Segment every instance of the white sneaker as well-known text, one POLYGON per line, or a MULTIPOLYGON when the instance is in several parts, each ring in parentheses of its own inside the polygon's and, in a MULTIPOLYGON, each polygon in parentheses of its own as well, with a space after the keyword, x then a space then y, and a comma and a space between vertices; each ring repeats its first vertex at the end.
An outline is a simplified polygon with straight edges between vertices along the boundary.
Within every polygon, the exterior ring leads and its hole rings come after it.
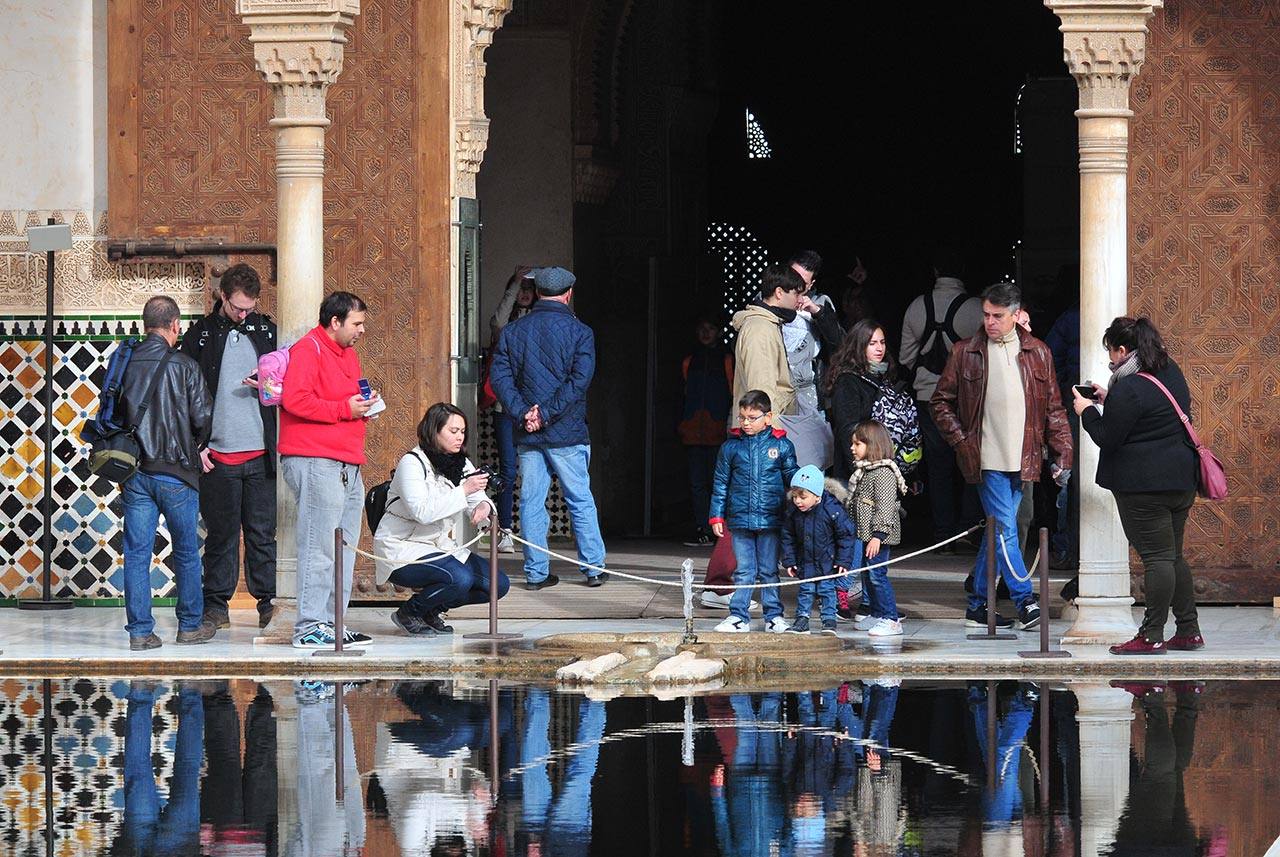
POLYGON ((880 620, 869 615, 863 614, 856 614, 854 621, 854 628, 858 631, 868 631, 877 624, 880 620))
POLYGON ((765 627, 765 631, 769 633, 781 634, 789 630, 791 625, 782 617, 780 616, 767 621, 765 627))
POLYGON ((701 591, 700 602, 703 607, 715 609, 729 609, 731 598, 731 594, 719 594, 709 589, 701 591))
POLYGON ((901 622, 897 620, 880 619, 877 623, 867 630, 870 637, 886 637, 901 636, 903 633, 901 622))
POLYGON ((730 633, 746 633, 750 631, 750 624, 731 614, 729 617, 717 624, 713 630, 717 632, 730 633))
POLYGON ((498 552, 502 554, 515 554, 514 544, 510 533, 503 533, 500 538, 498 544, 498 552))

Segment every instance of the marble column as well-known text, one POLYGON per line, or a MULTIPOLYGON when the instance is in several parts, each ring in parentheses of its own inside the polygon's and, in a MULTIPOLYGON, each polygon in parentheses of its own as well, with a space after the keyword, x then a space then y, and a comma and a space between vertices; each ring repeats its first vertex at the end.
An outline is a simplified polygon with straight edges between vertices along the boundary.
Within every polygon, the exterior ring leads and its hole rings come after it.
POLYGON ((1068 687, 1076 695, 1078 706, 1076 716, 1079 729, 1080 811, 1080 857, 1102 857, 1110 852, 1120 817, 1126 807, 1130 782, 1130 754, 1133 714, 1133 696, 1126 690, 1111 687, 1107 682, 1069 682, 1068 687))
MULTIPOLYGON (((296 341, 316 324, 316 314, 324 294, 323 235, 323 188, 327 90, 342 71, 346 32, 359 12, 359 0, 236 0, 237 12, 249 27, 256 67, 273 90, 275 114, 270 123, 275 135, 277 188, 277 289, 276 304, 281 343, 296 341)), ((263 637, 268 642, 287 642, 296 616, 297 566, 295 531, 297 513, 293 495, 282 478, 278 479, 276 615, 263 637)))
MULTIPOLYGON (((1080 216, 1081 378, 1105 384, 1110 374, 1100 338, 1114 317, 1126 314, 1128 278, 1127 223, 1127 176, 1129 126, 1132 113, 1128 106, 1130 82, 1144 61, 1147 23, 1162 0, 1044 0, 1061 21, 1066 62, 1079 87, 1080 216)), ((1080 576, 1075 621, 1062 640, 1066 643, 1112 643, 1125 641, 1136 633, 1130 592, 1129 551, 1111 493, 1095 485, 1098 449, 1082 431, 1076 461, 1080 498, 1080 576)))

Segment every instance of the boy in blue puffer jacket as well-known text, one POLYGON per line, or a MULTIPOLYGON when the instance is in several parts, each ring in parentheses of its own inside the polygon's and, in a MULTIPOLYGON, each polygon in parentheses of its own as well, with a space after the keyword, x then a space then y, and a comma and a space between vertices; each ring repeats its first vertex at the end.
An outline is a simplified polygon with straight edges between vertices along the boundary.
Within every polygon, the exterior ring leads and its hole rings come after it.
MULTIPOLYGON (((838 499, 824 489, 824 476, 815 465, 805 465, 792 478, 782 533, 782 564, 789 576, 806 579, 847 572, 856 560, 856 529, 853 521, 838 499)), ((796 616, 789 629, 791 633, 806 634, 810 632, 810 616, 815 589, 818 594, 822 634, 836 635, 837 621, 836 580, 830 577, 824 580, 801 584, 798 588, 796 616)))
MULTIPOLYGON (((739 402, 739 428, 730 431, 730 437, 719 449, 713 481, 709 522, 717 539, 723 535, 727 524, 730 531, 737 567, 732 578, 735 586, 777 582, 779 546, 786 487, 798 469, 793 445, 782 430, 772 428, 772 404, 768 395, 759 390, 745 392, 739 402)), ((752 590, 736 588, 730 602, 730 615, 714 629, 725 632, 746 632, 750 630, 748 612, 752 590)), ((788 629, 777 587, 760 589, 766 632, 781 633, 788 629)))

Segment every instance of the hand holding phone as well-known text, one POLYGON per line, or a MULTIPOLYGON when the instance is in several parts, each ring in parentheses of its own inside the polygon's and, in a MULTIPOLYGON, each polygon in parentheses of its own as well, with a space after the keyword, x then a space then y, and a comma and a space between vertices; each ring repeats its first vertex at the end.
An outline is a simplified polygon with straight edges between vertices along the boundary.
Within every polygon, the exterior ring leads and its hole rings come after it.
POLYGON ((358 386, 362 397, 367 400, 372 397, 372 389, 370 384, 367 379, 361 378, 358 382, 358 386))
POLYGON ((1081 396, 1092 401, 1097 401, 1099 397, 1097 390, 1091 384, 1074 385, 1073 389, 1081 396))

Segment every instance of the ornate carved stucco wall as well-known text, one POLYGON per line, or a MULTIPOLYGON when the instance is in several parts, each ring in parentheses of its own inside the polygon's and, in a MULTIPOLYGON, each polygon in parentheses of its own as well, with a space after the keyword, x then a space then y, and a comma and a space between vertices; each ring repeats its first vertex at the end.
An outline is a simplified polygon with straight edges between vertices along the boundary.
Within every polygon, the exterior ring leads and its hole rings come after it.
POLYGON ((1130 312, 1150 316, 1164 333, 1191 386, 1199 432, 1227 465, 1232 497, 1220 504, 1197 503, 1187 531, 1188 557, 1197 574, 1197 590, 1208 600, 1269 599, 1280 589, 1280 509, 1275 502, 1280 479, 1280 251, 1280 1, 1225 4, 1201 0, 1169 0, 1151 23, 1146 62, 1132 89, 1133 120, 1130 177, 1130 312))

